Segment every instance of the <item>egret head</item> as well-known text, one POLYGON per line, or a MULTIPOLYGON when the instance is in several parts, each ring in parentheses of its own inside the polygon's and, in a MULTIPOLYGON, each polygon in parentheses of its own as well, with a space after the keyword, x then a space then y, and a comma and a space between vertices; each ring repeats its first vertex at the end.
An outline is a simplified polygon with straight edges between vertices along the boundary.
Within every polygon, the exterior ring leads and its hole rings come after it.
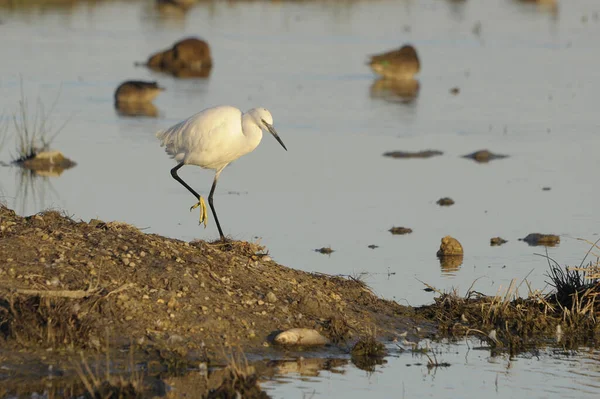
POLYGON ((261 107, 252 109, 248 112, 257 124, 261 129, 269 131, 287 152, 287 149, 276 131, 273 126, 273 118, 270 112, 266 109, 261 107))

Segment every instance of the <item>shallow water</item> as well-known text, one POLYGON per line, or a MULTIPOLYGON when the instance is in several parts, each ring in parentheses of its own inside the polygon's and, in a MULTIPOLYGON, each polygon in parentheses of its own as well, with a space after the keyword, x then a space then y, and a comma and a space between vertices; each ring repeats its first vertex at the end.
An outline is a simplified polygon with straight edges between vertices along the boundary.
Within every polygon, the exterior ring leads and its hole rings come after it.
POLYGON ((274 398, 342 397, 347 398, 363 398, 367 395, 376 398, 401 398, 422 397, 445 398, 479 398, 483 397, 506 398, 545 398, 560 397, 569 398, 596 397, 599 388, 600 364, 598 351, 575 353, 559 351, 544 351, 531 355, 514 357, 504 356, 491 356, 487 350, 477 346, 477 342, 463 342, 459 344, 433 344, 431 348, 439 365, 446 362, 446 367, 428 367, 429 358, 421 354, 415 354, 410 351, 393 355, 387 358, 387 363, 377 367, 374 372, 364 371, 348 364, 315 373, 301 373, 304 369, 294 367, 299 362, 290 361, 291 366, 280 368, 291 371, 282 373, 276 378, 261 385, 274 398))
MULTIPOLYGON (((527 279, 533 288, 543 289, 547 278, 543 247, 531 247, 517 240, 532 232, 561 234, 561 244, 547 252, 561 264, 579 264, 590 245, 576 238, 595 240, 600 217, 595 208, 598 190, 592 176, 597 167, 596 94, 600 88, 599 5, 593 0, 561 4, 557 14, 538 6, 495 0, 463 2, 407 1, 212 2, 198 4, 183 17, 161 17, 148 1, 80 3, 70 7, 0 8, 0 111, 11 116, 20 98, 20 78, 32 110, 39 95, 48 109, 59 93, 51 119, 56 127, 69 120, 52 145, 79 164, 59 177, 29 179, 15 168, 0 168, 0 192, 6 204, 27 215, 50 207, 63 209, 75 218, 126 221, 151 232, 188 240, 218 237, 211 217, 207 229, 198 226, 198 214, 188 212, 194 198, 168 175, 174 164, 162 151, 153 134, 206 107, 226 103, 245 109, 260 105, 270 108, 287 153, 269 136, 254 152, 230 165, 223 173, 214 197, 224 231, 236 239, 261 239, 277 262, 304 270, 354 275, 366 272, 366 281, 379 295, 417 306, 433 300, 419 280, 446 291, 455 286, 464 293, 476 279, 474 289, 491 295, 514 279, 527 279), (395 48, 408 41, 416 46, 422 62, 419 96, 411 105, 370 95, 370 89, 376 78, 365 64, 367 55, 395 48), (199 35, 210 43, 215 67, 207 80, 179 80, 132 64, 188 35, 199 35), (112 107, 112 94, 119 83, 130 78, 158 80, 167 90, 155 100, 159 118, 121 118, 112 107), (435 255, 441 238, 450 233, 465 246, 464 260, 459 269, 443 269, 435 255), (440 149, 445 155, 428 159, 390 159, 381 155, 392 150, 414 151, 440 149), (511 157, 481 165, 460 157, 465 154, 485 148, 511 157), (411 227, 413 234, 393 237, 387 230, 393 226, 411 227), (510 241, 501 247, 489 247, 489 238, 499 235, 510 241), (457 204, 441 208, 434 202, 449 195, 457 204), (328 245, 336 251, 326 256, 313 250, 328 245), (462 89, 456 97, 448 92, 453 86, 462 89), (471 32, 480 21, 481 35, 471 32)), ((370 385, 370 379, 352 379, 385 395, 391 385, 397 392, 397 368, 392 361, 376 374, 387 381, 370 385)), ((213 172, 186 166, 180 174, 202 194, 208 195, 213 172)), ((540 386, 567 395, 570 391, 557 380, 540 375, 540 386)), ((6 163, 15 152, 10 129, 0 156, 6 163)), ((470 387, 455 385, 461 396, 473 393, 470 387)), ((464 375, 465 367, 454 367, 443 372, 464 375)), ((541 359, 540 368, 553 365, 553 361, 541 359)), ((517 380, 517 386, 529 386, 530 379, 517 380)), ((433 394, 424 384, 420 394, 433 394)), ((592 375, 577 378, 592 383, 592 375)), ((537 374, 532 364, 528 374, 537 374)))

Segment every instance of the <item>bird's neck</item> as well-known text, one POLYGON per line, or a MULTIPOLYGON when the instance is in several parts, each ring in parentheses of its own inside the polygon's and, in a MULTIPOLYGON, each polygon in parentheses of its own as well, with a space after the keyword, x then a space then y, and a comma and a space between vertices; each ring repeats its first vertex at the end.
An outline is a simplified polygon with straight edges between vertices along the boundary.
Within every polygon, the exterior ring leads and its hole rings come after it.
POLYGON ((242 129, 243 133, 246 138, 248 146, 250 147, 250 151, 254 150, 260 142, 262 138, 262 129, 258 126, 254 120, 250 115, 244 114, 242 118, 242 129))

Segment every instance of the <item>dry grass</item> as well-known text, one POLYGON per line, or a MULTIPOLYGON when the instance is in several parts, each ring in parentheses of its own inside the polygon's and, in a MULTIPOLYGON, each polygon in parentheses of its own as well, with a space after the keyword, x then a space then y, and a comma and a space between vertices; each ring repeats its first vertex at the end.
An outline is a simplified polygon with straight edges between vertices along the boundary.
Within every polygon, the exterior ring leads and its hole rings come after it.
POLYGON ((56 129, 52 127, 51 117, 57 104, 60 93, 60 91, 47 112, 42 100, 38 98, 35 111, 32 113, 30 106, 25 96, 22 81, 21 83, 21 98, 18 104, 18 109, 13 115, 13 122, 15 130, 17 134, 17 152, 13 159, 13 163, 22 163, 35 157, 38 153, 49 150, 52 142, 64 127, 68 120, 56 129))
POLYGON ((359 339, 354 345, 351 350, 351 360, 354 365, 359 368, 366 371, 371 372, 375 371, 375 366, 383 364, 385 360, 384 359, 387 353, 384 345, 377 340, 377 332, 375 327, 368 330, 366 334, 359 339))
POLYGON ((89 336, 91 328, 91 322, 83 310, 88 307, 89 303, 80 302, 76 304, 65 298, 44 297, 39 295, 30 296, 14 293, 0 296, 0 332, 6 338, 11 338, 21 345, 25 346, 40 345, 44 347, 61 348, 86 347, 89 342, 89 336))
POLYGON ((231 348, 228 356, 223 349, 224 355, 228 360, 228 364, 224 371, 225 371, 221 384, 215 389, 208 389, 201 397, 209 399, 224 398, 248 398, 267 399, 271 397, 262 391, 258 383, 259 376, 253 367, 249 365, 248 361, 241 349, 235 351, 231 348))
MULTIPOLYGON (((88 361, 82 352, 80 352, 81 361, 73 364, 75 370, 86 390, 85 398, 104 399, 110 399, 142 398, 147 388, 144 384, 144 375, 136 370, 135 363, 133 357, 133 346, 130 347, 130 355, 128 369, 124 371, 128 374, 127 378, 122 375, 115 375, 111 374, 111 365, 110 352, 107 345, 105 356, 104 372, 100 371, 101 361, 97 358, 95 364, 95 370, 92 370, 88 361)), ((106 341, 109 342, 108 335, 106 341)))

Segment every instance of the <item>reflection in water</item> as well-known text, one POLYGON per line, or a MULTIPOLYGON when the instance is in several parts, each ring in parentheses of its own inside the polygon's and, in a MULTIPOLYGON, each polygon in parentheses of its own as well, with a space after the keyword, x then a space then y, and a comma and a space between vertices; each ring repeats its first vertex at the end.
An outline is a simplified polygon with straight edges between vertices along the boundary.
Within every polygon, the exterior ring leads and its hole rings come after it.
POLYGON ((115 108, 118 114, 124 116, 140 116, 157 117, 159 112, 156 106, 152 103, 116 103, 115 108))
POLYGON ((450 11, 450 15, 456 19, 458 21, 463 21, 465 16, 465 6, 466 0, 448 0, 449 7, 450 11))
POLYGON ((46 209, 46 201, 51 203, 60 200, 59 194, 54 188, 51 182, 50 178, 60 176, 65 169, 60 168, 41 170, 34 170, 18 167, 16 170, 17 190, 15 195, 13 208, 17 210, 22 215, 27 214, 28 208, 28 203, 32 203, 33 212, 35 212, 46 209))
POLYGON ((312 358, 298 357, 300 358, 289 360, 275 360, 267 362, 267 367, 270 368, 274 375, 278 375, 280 376, 293 374, 294 376, 309 377, 319 377, 321 371, 327 371, 338 374, 343 374, 344 370, 338 370, 337 368, 348 365, 348 359, 322 358, 312 358))
POLYGON ((391 79, 381 78, 374 81, 370 88, 370 96, 373 98, 379 98, 388 101, 409 104, 414 102, 418 96, 420 85, 419 81, 413 78, 405 79, 391 79))
POLYGON ((533 10, 540 12, 546 12, 551 14, 554 18, 554 19, 558 18, 558 4, 557 0, 514 0, 514 2, 524 4, 530 5, 533 10))
POLYGON ((445 256, 439 257, 440 265, 442 271, 442 275, 455 275, 458 271, 463 262, 464 255, 456 255, 452 256, 445 256))
POLYGON ((158 11, 160 15, 166 17, 170 17, 183 18, 187 12, 192 6, 196 4, 196 0, 156 0, 155 7, 158 11))

